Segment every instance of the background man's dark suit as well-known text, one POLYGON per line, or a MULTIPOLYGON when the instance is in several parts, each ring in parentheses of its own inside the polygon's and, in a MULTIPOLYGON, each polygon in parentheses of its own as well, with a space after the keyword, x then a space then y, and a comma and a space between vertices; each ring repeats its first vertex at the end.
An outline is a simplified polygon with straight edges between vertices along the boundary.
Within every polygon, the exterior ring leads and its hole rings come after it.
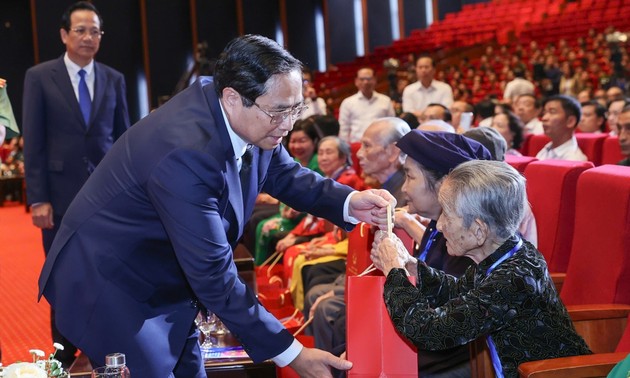
MULTIPOLYGON (((95 78, 90 120, 87 125, 83 117, 63 57, 43 63, 28 70, 25 77, 23 111, 23 127, 27 200, 29 205, 51 203, 53 228, 42 228, 43 250, 47 254, 60 225, 63 217, 70 203, 105 154, 129 126, 129 120, 126 99, 126 86, 122 74, 103 64, 94 62, 94 70, 95 78)), ((51 324, 53 340, 64 345, 66 350, 58 353, 57 358, 66 366, 72 363, 76 349, 60 334, 55 326, 55 312, 51 311, 51 324)))
POLYGON ((94 62, 95 77, 94 92, 90 122, 86 126, 62 56, 58 59, 42 63, 28 70, 25 78, 23 107, 24 111, 23 120, 27 198, 29 204, 50 202, 53 208, 55 228, 51 230, 43 230, 44 250, 48 251, 60 222, 70 203, 96 166, 113 144, 129 126, 129 122, 126 99, 126 86, 122 74, 103 64, 94 62))
MULTIPOLYGON (((231 251, 239 238, 244 224, 251 214, 257 193, 263 190, 291 206, 324 217, 345 228, 351 226, 343 221, 343 204, 351 189, 316 175, 294 162, 282 145, 266 151, 254 146, 250 174, 241 186, 236 158, 211 78, 202 78, 131 128, 121 137, 98 167, 70 206, 43 268, 39 283, 41 291, 57 312, 57 325, 64 334, 93 360, 102 362, 106 353, 124 352, 134 377, 167 377, 184 358, 193 366, 201 363, 195 338, 190 342, 193 320, 198 310, 197 301, 216 313, 240 340, 253 360, 260 361, 276 356, 289 347, 294 339, 278 321, 261 306, 254 295, 238 278, 231 251)), ((193 377, 195 373, 176 370, 178 376, 193 377)))

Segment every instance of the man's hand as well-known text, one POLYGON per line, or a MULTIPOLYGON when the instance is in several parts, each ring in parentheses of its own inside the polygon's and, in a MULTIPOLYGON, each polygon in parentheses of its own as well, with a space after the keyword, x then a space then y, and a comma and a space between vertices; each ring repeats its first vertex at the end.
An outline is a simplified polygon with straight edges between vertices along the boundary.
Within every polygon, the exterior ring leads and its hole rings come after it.
POLYGON ((295 359, 289 365, 303 378, 332 378, 330 368, 333 367, 339 370, 348 370, 352 367, 352 363, 348 361, 335 356, 327 352, 318 349, 305 347, 295 359))
POLYGON ((396 204, 396 200, 388 191, 384 190, 370 189, 355 194, 351 197, 349 205, 349 215, 367 223, 374 225, 383 230, 387 229, 387 205, 391 204, 393 210, 396 204))
POLYGON ((54 227, 53 218, 53 211, 51 203, 41 203, 31 207, 32 221, 35 226, 39 228, 46 229, 50 229, 54 227))

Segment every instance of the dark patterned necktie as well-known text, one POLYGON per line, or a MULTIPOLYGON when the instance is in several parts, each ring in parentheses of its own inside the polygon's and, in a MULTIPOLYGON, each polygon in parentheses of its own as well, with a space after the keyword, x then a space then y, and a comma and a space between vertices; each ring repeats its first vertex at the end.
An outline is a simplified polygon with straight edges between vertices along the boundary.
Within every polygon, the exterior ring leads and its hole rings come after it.
POLYGON ((86 71, 82 69, 79 71, 80 79, 78 88, 79 96, 79 103, 82 114, 86 124, 86 126, 89 122, 91 111, 91 100, 87 84, 85 79, 86 71))
POLYGON ((247 178, 251 169, 252 157, 252 153, 250 148, 248 148, 245 152, 241 158, 242 159, 241 166, 239 173, 240 179, 242 184, 246 182, 247 182, 247 178))

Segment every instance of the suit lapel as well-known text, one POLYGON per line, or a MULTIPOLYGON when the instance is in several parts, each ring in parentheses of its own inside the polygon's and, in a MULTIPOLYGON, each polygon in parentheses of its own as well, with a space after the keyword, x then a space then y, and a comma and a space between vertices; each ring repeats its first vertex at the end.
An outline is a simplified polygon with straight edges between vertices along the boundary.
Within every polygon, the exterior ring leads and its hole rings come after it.
POLYGON ((56 67, 52 69, 52 80, 57 86, 64 99, 72 110, 79 123, 74 123, 82 127, 85 132, 85 122, 82 115, 78 101, 75 94, 65 65, 62 57, 57 60, 56 67))
MULTIPOLYGON (((226 173, 228 196, 228 200, 235 216, 236 224, 229 224, 232 230, 237 231, 234 243, 240 238, 244 225, 244 207, 243 192, 240 179, 239 172, 231 141, 227 130, 227 126, 224 121, 218 99, 214 91, 214 85, 201 85, 206 82, 207 78, 202 78, 193 85, 199 85, 205 96, 211 111, 212 116, 218 132, 226 161, 226 173)), ((227 235, 234 235, 233 231, 227 235)))

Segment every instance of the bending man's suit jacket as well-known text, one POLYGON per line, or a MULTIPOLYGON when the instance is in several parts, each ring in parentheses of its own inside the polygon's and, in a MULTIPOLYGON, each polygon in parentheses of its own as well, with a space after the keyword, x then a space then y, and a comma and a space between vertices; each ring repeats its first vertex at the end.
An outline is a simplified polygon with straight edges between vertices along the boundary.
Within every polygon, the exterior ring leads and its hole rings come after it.
POLYGON ((87 126, 83 117, 62 56, 57 59, 45 62, 29 69, 26 73, 24 85, 23 108, 23 132, 25 143, 26 185, 28 204, 50 202, 56 216, 62 217, 70 203, 88 177, 114 143, 130 127, 126 99, 126 86, 122 74, 103 64, 94 61, 95 82, 90 121, 87 126))
POLYGON ((218 315, 242 343, 253 360, 260 361, 273 357, 286 349, 294 339, 280 323, 261 306, 254 295, 238 278, 231 251, 253 209, 257 194, 263 190, 292 207, 324 217, 347 229, 351 226, 343 221, 343 204, 351 189, 317 175, 295 163, 281 145, 266 152, 254 146, 251 173, 241 188, 236 160, 211 79, 203 78, 129 129, 115 144, 75 199, 66 215, 43 268, 39 283, 41 291, 57 312, 57 325, 63 334, 94 360, 112 352, 124 352, 134 375, 156 377, 167 376, 177 362, 197 311, 196 300, 218 315))

